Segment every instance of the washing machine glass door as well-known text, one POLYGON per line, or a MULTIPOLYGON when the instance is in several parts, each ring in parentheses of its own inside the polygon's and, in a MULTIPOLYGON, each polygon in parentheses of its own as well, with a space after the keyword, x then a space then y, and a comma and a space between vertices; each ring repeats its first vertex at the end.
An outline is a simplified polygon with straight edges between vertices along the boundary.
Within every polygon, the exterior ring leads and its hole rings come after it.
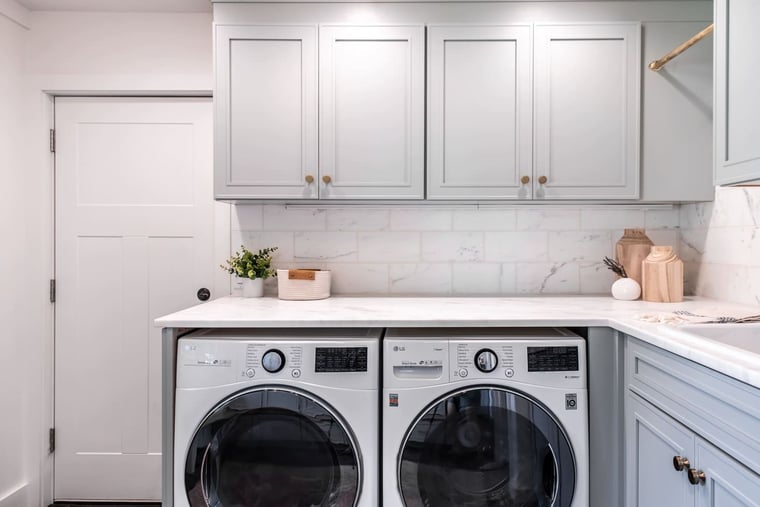
POLYGON ((495 387, 465 389, 450 393, 436 402, 418 418, 408 432, 399 455, 398 472, 399 485, 406 507, 443 506, 472 507, 478 506, 565 507, 570 505, 575 487, 575 462, 571 447, 561 426, 541 404, 522 393, 495 387))
POLYGON ((190 506, 259 506, 263 507, 336 506, 349 507, 357 504, 360 487, 360 462, 357 446, 342 420, 321 401, 304 392, 285 389, 267 388, 244 391, 222 402, 201 423, 188 450, 185 469, 185 485, 190 506))

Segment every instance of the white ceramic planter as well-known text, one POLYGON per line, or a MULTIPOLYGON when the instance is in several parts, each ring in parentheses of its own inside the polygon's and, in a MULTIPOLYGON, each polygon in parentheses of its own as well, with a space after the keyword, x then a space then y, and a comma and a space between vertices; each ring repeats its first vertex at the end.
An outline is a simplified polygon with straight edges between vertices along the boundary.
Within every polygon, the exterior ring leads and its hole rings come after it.
POLYGON ((242 281, 242 291, 243 297, 249 298, 262 297, 263 295, 263 278, 252 279, 244 278, 242 281))
POLYGON ((635 300, 639 298, 641 294, 641 287, 638 282, 637 282, 631 278, 621 278, 612 284, 611 290, 612 294, 615 299, 629 301, 635 300))

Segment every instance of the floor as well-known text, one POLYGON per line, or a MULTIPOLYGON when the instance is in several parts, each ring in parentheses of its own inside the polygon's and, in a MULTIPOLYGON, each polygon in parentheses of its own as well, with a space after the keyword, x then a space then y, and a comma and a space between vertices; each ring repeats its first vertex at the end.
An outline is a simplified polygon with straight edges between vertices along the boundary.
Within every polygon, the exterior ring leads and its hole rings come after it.
POLYGON ((161 503, 160 502, 152 503, 103 503, 81 502, 55 502, 48 507, 160 507, 161 503))

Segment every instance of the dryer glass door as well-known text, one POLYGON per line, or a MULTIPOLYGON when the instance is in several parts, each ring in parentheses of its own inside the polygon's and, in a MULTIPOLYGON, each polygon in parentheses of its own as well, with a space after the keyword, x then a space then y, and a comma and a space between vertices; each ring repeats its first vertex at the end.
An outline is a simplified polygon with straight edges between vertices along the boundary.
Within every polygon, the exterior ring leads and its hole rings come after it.
POLYGON ((360 470, 358 450, 344 423, 325 404, 305 393, 286 389, 267 388, 244 391, 228 399, 215 408, 200 425, 188 450, 185 469, 185 483, 189 504, 194 507, 199 506, 337 506, 350 507, 356 504, 359 496, 360 470))
POLYGON ((441 506, 474 507, 507 506, 536 507, 565 507, 570 506, 575 487, 575 462, 569 441, 560 425, 545 408, 525 394, 497 387, 463 389, 447 395, 435 403, 417 419, 408 432, 399 456, 398 481, 406 507, 441 506))

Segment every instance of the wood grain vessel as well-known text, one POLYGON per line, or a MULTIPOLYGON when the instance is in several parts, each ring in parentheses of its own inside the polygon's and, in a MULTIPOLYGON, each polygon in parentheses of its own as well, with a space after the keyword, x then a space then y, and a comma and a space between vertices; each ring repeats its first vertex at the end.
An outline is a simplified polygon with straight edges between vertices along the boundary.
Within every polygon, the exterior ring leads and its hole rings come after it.
POLYGON ((652 302, 681 302, 683 298, 683 263, 678 257, 670 246, 653 246, 650 253, 642 263, 642 300, 652 302))
POLYGON ((615 255, 616 253, 616 259, 626 270, 628 277, 642 285, 642 278, 641 274, 642 262, 648 256, 653 245, 652 241, 646 236, 644 229, 635 229, 625 229, 624 234, 616 244, 615 255))

